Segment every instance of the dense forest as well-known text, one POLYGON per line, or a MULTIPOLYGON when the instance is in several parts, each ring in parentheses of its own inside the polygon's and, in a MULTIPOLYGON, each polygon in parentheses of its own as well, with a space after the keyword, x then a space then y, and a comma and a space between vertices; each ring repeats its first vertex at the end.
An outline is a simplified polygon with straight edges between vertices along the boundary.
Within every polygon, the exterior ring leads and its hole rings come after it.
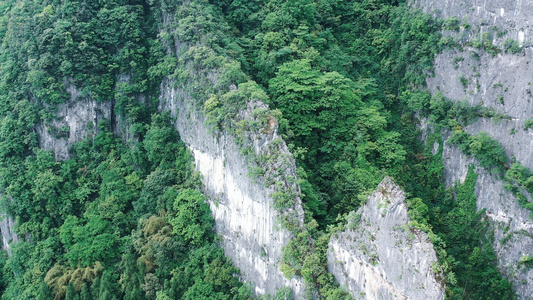
MULTIPOLYGON (((446 191, 442 177, 442 130, 452 130, 451 141, 517 187, 532 191, 530 171, 508 159, 500 145, 485 135, 470 136, 460 129, 478 116, 498 116, 492 111, 452 103, 441 96, 432 97, 424 90, 425 78, 432 75, 434 55, 445 48, 462 46, 444 33, 464 27, 457 18, 441 20, 411 9, 402 0, 98 0, 0 0, 0 190, 2 210, 16 219, 16 232, 22 239, 9 251, 0 251, 0 291, 3 299, 245 299, 256 297, 250 284, 239 282, 239 271, 224 255, 214 231, 214 224, 191 154, 176 132, 169 114, 158 110, 161 80, 168 77, 185 81, 192 68, 220 68, 221 86, 200 85, 195 92, 211 126, 223 128, 243 105, 247 95, 254 94, 278 113, 280 130, 296 159, 307 230, 285 249, 287 273, 303 276, 310 296, 326 299, 349 298, 327 271, 325 255, 329 235, 343 227, 350 212, 361 206, 385 175, 390 175, 407 193, 414 226, 428 233, 437 252, 448 299, 513 299, 512 285, 499 273, 483 211, 477 211, 474 190, 476 175, 472 168, 464 183, 446 191), (57 107, 72 100, 68 90, 74 87, 82 97, 113 105, 114 116, 127 126, 128 135, 120 135, 114 119, 88 125, 93 132, 73 146, 67 160, 57 162, 52 151, 40 150, 36 126, 54 123, 57 107), (168 50, 173 39, 201 47, 179 59, 168 50), (436 128, 425 143, 421 140, 416 117, 426 116, 436 128), (161 32, 168 14, 177 20, 176 27, 161 32), (229 95, 222 84, 238 86, 243 95, 229 95), (312 250, 302 246, 308 237, 315 240, 312 250), (304 252, 314 259, 290 261, 304 252), (432 152, 435 141, 441 148, 432 152)), ((68 138, 68 128, 48 128, 57 139, 68 138)), ((291 290, 280 290, 274 299, 291 299, 291 290)), ((478 51, 497 51, 492 46, 481 43, 478 51)))

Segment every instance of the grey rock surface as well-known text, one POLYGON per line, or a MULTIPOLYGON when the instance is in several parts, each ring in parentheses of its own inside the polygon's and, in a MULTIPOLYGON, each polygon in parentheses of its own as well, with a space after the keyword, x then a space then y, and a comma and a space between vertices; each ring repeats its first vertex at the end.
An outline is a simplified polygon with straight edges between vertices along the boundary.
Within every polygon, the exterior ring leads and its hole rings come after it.
MULTIPOLYGON (((219 70, 195 67, 179 70, 183 72, 190 72, 187 77, 195 80, 181 80, 170 77, 162 81, 159 105, 159 111, 169 111, 182 140, 191 151, 194 157, 196 168, 200 173, 211 211, 215 220, 215 229, 226 255, 241 272, 241 279, 252 284, 256 295, 273 295, 280 289, 287 287, 291 289, 296 299, 304 299, 304 287, 303 278, 295 276, 288 280, 280 270, 282 259, 282 248, 294 237, 292 233, 282 225, 281 218, 289 214, 297 226, 303 226, 304 214, 300 197, 300 190, 296 182, 297 175, 295 161, 287 146, 279 134, 277 120, 270 115, 265 125, 254 115, 254 111, 262 111, 269 115, 268 106, 256 99, 248 99, 246 104, 232 119, 257 124, 263 124, 261 128, 245 129, 238 140, 236 133, 225 123, 224 128, 213 128, 206 124, 203 104, 207 99, 199 99, 201 93, 196 92, 204 85, 218 86, 219 70), (293 205, 281 212, 274 208, 274 184, 283 186, 285 190, 295 191, 293 205), (260 168, 264 176, 258 177, 251 174, 250 170, 260 168), (253 154, 243 155, 243 147, 250 149, 253 154), (262 157, 267 159, 259 164, 252 159, 262 157), (272 178, 275 182, 265 182, 266 177, 272 178), (278 158, 273 162, 272 157, 278 158), (245 143, 241 136, 245 136, 245 143)), ((171 13, 163 13, 162 17, 163 23, 162 32, 174 38, 165 42, 168 53, 176 55, 177 61, 186 62, 184 55, 190 48, 205 48, 201 43, 193 45, 182 41, 172 33, 177 21, 171 13)), ((234 84, 229 84, 228 89, 233 92, 238 89, 234 84)))
POLYGON ((7 215, 3 213, 0 213, 0 234, 2 238, 2 249, 5 249, 8 253, 8 255, 12 255, 10 250, 11 246, 12 243, 16 243, 20 240, 19 239, 18 235, 14 232, 14 221, 12 217, 7 215))
MULTIPOLYGON (((70 150, 73 144, 81 140, 94 135, 97 133, 99 123, 106 119, 111 122, 111 127, 117 127, 116 121, 113 114, 113 105, 110 101, 104 102, 98 102, 82 94, 74 85, 66 81, 67 91, 70 95, 70 99, 66 103, 54 106, 53 114, 56 116, 52 119, 44 121, 36 125, 35 129, 39 137, 39 145, 41 149, 54 152, 55 160, 60 161, 70 158, 70 150)), ((4 209, 0 207, 0 232, 3 242, 3 248, 10 252, 10 244, 18 242, 19 238, 14 231, 14 221, 12 217, 3 213, 4 209)))
POLYGON ((433 94, 439 91, 452 101, 466 101, 472 105, 480 105, 493 108, 511 119, 509 120, 480 120, 465 129, 470 133, 486 132, 503 144, 509 157, 513 156, 523 165, 533 169, 533 155, 529 155, 533 149, 533 129, 524 130, 524 121, 533 118, 533 29, 533 1, 467 0, 449 0, 445 1, 413 0, 410 5, 441 18, 457 17, 462 22, 469 24, 470 28, 462 27, 458 33, 447 33, 461 43, 475 39, 482 39, 484 34, 499 50, 504 50, 505 40, 510 39, 517 41, 522 49, 519 53, 514 54, 503 51, 495 56, 480 49, 466 46, 461 50, 447 50, 435 57, 435 76, 426 78, 428 89, 433 94), (460 78, 466 79, 466 88, 460 78))
POLYGON ((55 105, 54 119, 42 122, 36 126, 36 130, 39 136, 40 149, 53 151, 57 161, 65 160, 70 157, 69 151, 73 144, 81 140, 96 134, 98 129, 98 124, 104 120, 113 121, 113 106, 111 101, 99 102, 88 97, 82 96, 80 91, 74 85, 70 84, 66 88, 71 97, 65 104, 55 105))
POLYGON ((444 299, 444 286, 439 280, 442 275, 438 266, 436 254, 426 233, 408 226, 410 219, 408 215, 404 192, 387 176, 364 205, 355 213, 351 213, 345 231, 333 234, 330 241, 328 251, 328 268, 335 276, 340 285, 346 288, 355 298, 368 299, 444 299))
MULTIPOLYGON (((471 134, 485 132, 502 144, 508 157, 513 157, 524 166, 533 169, 533 129, 524 129, 525 121, 533 118, 532 90, 533 86, 533 52, 532 43, 533 1, 465 0, 432 1, 428 0, 412 0, 409 5, 442 18, 456 17, 463 22, 468 24, 470 28, 461 27, 459 32, 445 33, 464 45, 462 50, 447 50, 435 57, 435 75, 427 78, 428 89, 433 94, 439 92, 452 101, 467 101, 471 106, 478 105, 492 108, 509 119, 480 119, 465 127, 465 131, 471 134), (493 45, 503 51, 493 54, 480 49, 466 46, 466 41, 488 38, 493 45), (518 42, 521 51, 514 53, 503 52, 505 41, 509 39, 518 42)), ((493 246, 497 254, 499 270, 512 282, 520 299, 533 299, 533 272, 520 265, 520 258, 533 256, 533 223, 529 211, 521 208, 515 196, 504 188, 502 180, 479 166, 475 160, 465 155, 457 147, 445 143, 443 149, 443 157, 445 181, 448 187, 464 180, 470 164, 475 164, 478 176, 475 190, 478 209, 485 209, 495 237, 493 246)), ((422 129, 427 133, 430 127, 422 121, 422 129)))
POLYGON ((409 0, 410 7, 418 8, 428 13, 431 13, 443 18, 457 17, 460 21, 465 21, 469 24, 476 27, 481 27, 481 32, 487 32, 490 27, 497 26, 501 32, 507 31, 508 35, 497 37, 497 43, 509 38, 517 40, 524 45, 530 45, 533 38, 533 19, 531 18, 533 11, 533 2, 526 0, 444 0, 440 1, 430 0, 409 0))
POLYGON ((533 270, 520 265, 521 258, 533 255, 533 223, 531 219, 531 212, 521 207, 515 196, 504 188, 504 183, 498 178, 480 166, 476 160, 463 154, 460 149, 445 142, 443 146, 443 157, 446 185, 451 186, 458 182, 464 182, 470 165, 474 165, 478 176, 475 188, 475 193, 477 197, 477 208, 484 208, 494 234, 494 240, 493 247, 497 255, 499 269, 512 283, 520 299, 531 299, 533 292, 533 270))
MULTIPOLYGON (((202 110, 196 107, 189 94, 182 89, 178 88, 170 81, 166 81, 161 87, 160 110, 170 111, 182 139, 193 153, 197 171, 201 172, 206 194, 209 196, 209 204, 216 223, 216 231, 222 238, 222 243, 225 253, 242 272, 244 280, 253 283, 256 294, 274 294, 277 290, 286 286, 290 287, 298 298, 303 298, 303 284, 301 278, 286 279, 280 271, 282 247, 292 238, 292 234, 278 223, 279 214, 273 207, 272 188, 252 178, 249 173, 250 161, 242 155, 234 137, 226 132, 212 133, 206 125, 202 110)), ((280 140, 275 129, 269 133, 258 132, 252 137, 254 150, 257 155, 269 155, 273 141, 280 140)), ((267 108, 263 103, 251 102, 247 110, 243 111, 244 117, 248 118, 251 111, 258 107, 267 108)), ((303 211, 299 197, 293 209, 303 224, 303 211)), ((285 143, 281 142, 274 147, 292 158, 285 143)), ((290 176, 297 176, 293 159, 290 168, 283 170, 290 176)), ((276 167, 272 165, 264 167, 267 169, 276 167)))
POLYGON ((440 91, 444 96, 453 101, 467 101, 471 106, 479 105, 492 108, 497 112, 504 115, 510 119, 480 119, 465 128, 468 133, 475 134, 482 132, 487 132, 504 146, 506 153, 509 157, 513 156, 524 166, 533 169, 533 156, 531 152, 533 148, 533 129, 525 130, 524 125, 526 120, 533 118, 533 66, 533 49, 523 50, 525 55, 500 54, 496 57, 478 50, 465 48, 465 52, 449 51, 437 55, 435 62, 435 77, 428 77, 427 82, 429 91, 434 94, 440 91), (455 69, 453 61, 456 56, 464 58, 455 69), (460 81, 461 77, 468 79, 468 85, 465 89, 460 81), (479 61, 471 55, 472 50, 480 53, 479 61), (531 60, 531 64, 527 62, 531 60))
MULTIPOLYGON (((280 214, 273 208, 272 187, 266 187, 264 183, 254 179, 249 173, 252 162, 242 155, 234 137, 226 132, 215 134, 204 124, 203 107, 196 107, 196 103, 184 89, 177 88, 173 82, 166 80, 161 84, 160 111, 170 111, 176 121, 175 125, 183 140, 194 155, 197 171, 201 172, 206 194, 209 196, 210 207, 216 222, 216 230, 226 254, 241 271, 244 280, 253 283, 256 294, 273 294, 279 289, 287 286, 292 289, 297 299, 303 298, 303 282, 301 278, 286 279, 279 269, 282 248, 292 237, 292 233, 282 227, 279 223, 280 214)), ((70 149, 75 142, 97 134, 98 124, 103 120, 110 120, 112 129, 124 139, 128 138, 127 124, 123 124, 114 114, 112 101, 98 102, 84 95, 72 84, 66 84, 70 97, 67 103, 56 106, 54 119, 43 122, 36 127, 41 149, 54 151, 56 160, 68 160, 70 149)), ((295 162, 286 145, 277 133, 277 123, 271 123, 266 131, 250 132, 250 137, 256 155, 271 155, 270 151, 276 151, 283 160, 275 164, 264 166, 266 173, 284 172, 284 178, 296 178, 295 162)), ((265 104, 258 102, 250 102, 247 108, 240 113, 243 119, 252 118, 252 111, 256 109, 269 109, 265 104)), ((5 222, 0 223, 4 240, 16 240, 6 232, 12 232, 12 218, 4 218, 5 222)), ((295 205, 286 213, 293 213, 303 226, 303 210, 298 196, 295 205)), ((217 73, 206 74, 205 80, 215 84, 217 73)), ((122 75, 117 78, 118 83, 128 81, 128 75, 122 75)), ((294 182, 283 182, 284 185, 299 189, 294 182)), ((188 46, 177 42, 176 47, 188 46)), ((173 19, 166 15, 167 21, 173 19)))

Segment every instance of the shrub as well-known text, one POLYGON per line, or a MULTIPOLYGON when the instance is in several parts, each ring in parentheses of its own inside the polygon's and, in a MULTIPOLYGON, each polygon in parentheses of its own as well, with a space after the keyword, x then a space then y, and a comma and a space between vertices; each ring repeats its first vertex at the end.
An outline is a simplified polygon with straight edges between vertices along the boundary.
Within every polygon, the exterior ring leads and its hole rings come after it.
POLYGON ((522 50, 518 42, 518 41, 508 38, 510 39, 506 39, 503 46, 506 53, 511 53, 516 54, 520 52, 522 50))

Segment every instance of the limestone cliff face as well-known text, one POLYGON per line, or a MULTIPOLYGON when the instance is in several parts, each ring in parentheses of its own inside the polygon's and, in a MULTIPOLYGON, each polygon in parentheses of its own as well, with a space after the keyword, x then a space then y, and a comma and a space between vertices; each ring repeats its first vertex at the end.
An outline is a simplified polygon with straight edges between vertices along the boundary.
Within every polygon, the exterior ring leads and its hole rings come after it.
POLYGON ((456 17, 467 22, 468 24, 481 27, 479 33, 488 32, 494 26, 498 27, 502 32, 507 30, 507 34, 493 37, 496 43, 502 42, 508 38, 515 39, 525 46, 531 46, 533 39, 533 20, 531 20, 531 14, 533 11, 533 2, 526 0, 447 0, 443 1, 425 0, 410 0, 409 2, 412 7, 421 9, 428 13, 434 14, 442 18, 456 17))
MULTIPOLYGON (((298 299, 303 297, 303 282, 300 278, 286 279, 279 269, 282 257, 282 248, 292 237, 292 233, 282 226, 280 217, 291 214, 298 224, 303 225, 303 212, 297 184, 295 163, 285 143, 277 133, 277 121, 271 117, 264 128, 245 132, 247 141, 251 141, 251 148, 255 156, 273 157, 276 152, 277 161, 266 163, 259 165, 241 153, 242 147, 233 135, 226 131, 212 132, 205 122, 203 106, 197 107, 198 101, 189 95, 191 90, 180 88, 171 80, 166 80, 161 84, 160 111, 170 111, 175 120, 176 128, 194 156, 197 170, 202 174, 202 178, 216 224, 215 228, 226 254, 241 271, 244 280, 252 283, 257 294, 273 294, 278 290, 286 286, 291 288, 298 299), (267 184, 260 179, 251 175, 250 170, 255 167, 259 167, 285 189, 296 191, 293 205, 280 214, 274 207, 274 200, 272 196, 275 190, 271 183, 267 184)), ((98 124, 104 120, 110 121, 111 129, 124 138, 129 134, 121 122, 115 115, 112 101, 98 102, 84 95, 73 85, 65 82, 70 99, 64 104, 54 106, 54 119, 44 121, 36 126, 41 149, 53 151, 57 160, 69 159, 69 151, 74 143, 97 133, 98 124)), ((250 100, 247 105, 239 114, 239 119, 257 122, 253 113, 258 110, 268 111, 268 107, 259 101, 250 100)), ((13 232, 13 220, 6 216, 0 224, 4 244, 17 239, 13 232)), ((215 70, 198 79, 190 85, 206 83, 216 84, 217 74, 215 70)), ((119 76, 117 82, 129 81, 127 76, 119 76)), ((176 41, 175 48, 189 46, 176 41)), ((171 22, 174 18, 167 16, 165 22, 171 22)))
POLYGON ((340 284, 346 288, 356 299, 444 299, 444 286, 436 279, 441 275, 435 273, 434 269, 438 272, 437 258, 432 244, 429 240, 426 233, 409 227, 410 220, 407 211, 404 192, 387 176, 380 184, 375 192, 369 197, 368 202, 355 213, 351 214, 345 231, 332 235, 329 245, 328 254, 328 269, 333 273, 340 284))
MULTIPOLYGON (((472 105, 480 105, 492 108, 508 118, 503 120, 480 119, 463 129, 470 134, 485 132, 502 144, 508 157, 514 157, 521 164, 533 170, 533 129, 524 129, 525 121, 533 118, 533 73, 532 64, 533 50, 532 46, 533 32, 533 1, 463 0, 435 1, 427 0, 412 0, 410 5, 442 18, 456 17, 470 27, 462 27, 459 32, 450 34, 457 41, 465 45, 474 39, 487 41, 502 52, 488 53, 482 49, 465 46, 461 49, 447 50, 435 57, 435 77, 427 77, 427 85, 430 92, 434 94, 440 91, 443 95, 453 101, 465 100, 472 105), (513 53, 504 50, 506 42, 513 41, 519 46, 513 53)), ((513 284, 520 298, 528 299, 533 293, 533 271, 520 266, 520 258, 533 255, 533 223, 530 217, 530 212, 520 207, 515 196, 504 188, 504 182, 478 166, 475 160, 467 157, 457 148, 445 142, 443 152, 443 161, 445 168, 445 180, 448 187, 465 178, 469 164, 477 165, 476 172, 479 176, 476 185, 477 207, 485 210, 494 230, 495 240, 493 246, 497 254, 500 270, 513 284)))
MULTIPOLYGON (((277 290, 286 286, 291 287, 297 298, 301 298, 303 294, 303 282, 299 279, 287 280, 279 270, 282 248, 293 235, 282 227, 279 221, 280 214, 274 209, 272 194, 274 190, 250 175, 249 171, 252 164, 241 152, 235 138, 226 132, 212 133, 206 125, 202 110, 195 106, 194 102, 189 95, 170 81, 166 81, 162 86, 160 109, 169 110, 176 120, 175 125, 182 139, 193 153, 197 170, 202 174, 202 178, 216 224, 216 231, 222 238, 222 245, 226 254, 241 271, 244 280, 253 283, 256 294, 274 294, 277 290)), ((255 155, 271 155, 270 151, 276 151, 290 155, 286 145, 279 137, 274 126, 267 131, 261 130, 250 133, 255 155)), ((259 102, 250 102, 247 109, 241 112, 243 118, 252 120, 251 112, 258 108, 266 109, 265 105, 259 102)), ((296 179, 294 163, 291 157, 289 166, 278 170, 296 179)), ((299 220, 303 223, 303 212, 299 198, 291 209, 297 215, 299 220)), ((273 171, 280 166, 274 165, 264 165, 265 172, 273 171)))
MULTIPOLYGON (((169 111, 182 140, 193 153, 197 171, 201 173, 204 187, 215 222, 216 232, 220 237, 225 254, 241 272, 243 280, 252 284, 257 295, 274 294, 281 288, 289 287, 298 300, 304 297, 303 279, 297 276, 287 280, 279 269, 282 263, 282 249, 294 234, 282 225, 284 219, 289 218, 294 226, 303 226, 304 213, 302 208, 294 158, 277 131, 277 122, 265 104, 250 94, 239 104, 231 107, 231 116, 215 126, 207 124, 204 103, 221 91, 240 93, 239 88, 232 82, 223 81, 224 66, 214 67, 193 60, 195 56, 189 53, 201 53, 208 56, 216 54, 200 36, 192 42, 189 36, 181 36, 177 18, 171 13, 162 13, 162 36, 170 37, 162 41, 168 53, 175 56, 178 63, 175 74, 162 82, 159 107, 159 111, 169 111), (281 191, 290 192, 292 204, 282 210, 276 209, 274 195, 281 191), (248 124, 238 129, 236 124, 248 124), (262 175, 252 175, 257 171, 262 175)), ((188 11, 190 3, 184 2, 182 9, 188 11)))
POLYGON ((54 152, 56 160, 65 160, 69 158, 69 151, 74 143, 97 133, 98 124, 104 120, 113 121, 113 106, 110 101, 104 102, 98 102, 86 96, 82 96, 80 91, 72 84, 67 84, 67 91, 70 95, 70 99, 66 103, 58 105, 54 105, 54 113, 55 117, 51 120, 44 121, 37 125, 36 130, 39 135, 39 140, 40 148, 54 152))
MULTIPOLYGON (((197 170, 201 173, 206 193, 209 197, 210 207, 216 222, 216 230, 226 254, 242 272, 244 280, 253 283, 256 294, 273 294, 278 290, 286 286, 290 287, 297 298, 303 298, 303 282, 300 278, 286 279, 280 271, 282 248, 293 235, 282 227, 280 220, 281 215, 273 206, 274 201, 272 195, 275 190, 250 174, 250 169, 256 165, 241 153, 242 145, 238 144, 234 136, 226 132, 212 132, 206 124, 203 114, 203 107, 197 107, 195 102, 185 90, 176 87, 174 83, 166 79, 161 86, 160 111, 170 111, 176 121, 175 125, 183 140, 194 155, 197 170)), ((41 148, 54 151, 57 160, 69 159, 69 150, 74 143, 95 133, 97 124, 106 118, 114 129, 122 126, 114 118, 112 103, 99 103, 88 98, 80 97, 79 93, 72 85, 68 90, 71 94, 71 100, 57 107, 55 120, 37 126, 41 148), (59 134, 52 128, 60 128, 59 134)), ((275 151, 279 161, 261 166, 267 174, 284 174, 276 177, 296 179, 295 162, 286 145, 277 132, 277 122, 271 118, 264 128, 246 133, 255 155, 270 157, 275 151)), ((13 230, 14 220, 7 216, 0 221, 0 231, 5 249, 9 249, 9 243, 19 241, 13 230)), ((254 121, 253 111, 268 111, 268 106, 258 101, 250 101, 240 114, 240 119, 254 121)), ((294 205, 285 212, 292 214, 298 219, 298 223, 303 224, 303 211, 300 198, 296 197, 294 205)), ((281 183, 288 189, 299 190, 294 181, 281 183)), ((211 74, 209 80, 216 80, 216 75, 211 74)))
MULTIPOLYGON (((303 284, 300 278, 286 279, 280 271, 282 248, 293 235, 280 225, 280 215, 273 206, 273 187, 266 187, 261 180, 250 175, 250 169, 256 165, 240 153, 242 146, 237 143, 235 137, 225 132, 212 133, 204 120, 203 107, 196 107, 197 102, 190 97, 189 93, 167 80, 161 86, 160 111, 170 111, 175 120, 176 128, 194 156, 197 170, 201 173, 206 192, 210 200, 210 207, 216 222, 216 232, 222 239, 222 244, 226 254, 242 272, 244 280, 253 283, 256 294, 273 294, 279 289, 288 285, 299 299, 303 294, 303 284)), ((55 120, 40 124, 37 128, 41 147, 46 150, 53 150, 58 161, 69 158, 69 150, 74 143, 95 133, 98 123, 105 119, 109 120, 113 128, 122 127, 114 117, 112 102, 99 103, 88 98, 80 97, 79 93, 72 85, 68 90, 71 94, 71 99, 67 103, 58 106, 55 120)), ((272 118, 265 128, 247 133, 255 155, 271 156, 274 150, 280 159, 274 163, 261 166, 266 173, 283 173, 282 178, 296 179, 296 170, 294 161, 286 145, 277 133, 277 122, 272 118)), ((246 109, 241 110, 240 119, 253 121, 253 110, 269 110, 266 105, 257 101, 250 101, 246 109)), ((4 240, 16 240, 11 233, 13 223, 11 218, 5 218, 0 227, 4 240)), ((303 210, 298 196, 295 205, 286 212, 294 214, 303 225, 303 210)), ((299 189, 294 182, 282 182, 289 189, 299 189)), ((210 74, 206 80, 216 80, 216 74, 210 74)))
POLYGON ((505 50, 505 40, 513 40, 519 43, 520 52, 515 54, 503 51, 495 55, 473 47, 465 47, 461 50, 447 50, 435 57, 435 76, 427 79, 428 88, 433 94, 440 90, 443 95, 454 101, 465 100, 472 105, 481 105, 493 108, 511 119, 495 121, 482 119, 466 128, 469 133, 487 132, 503 144, 509 157, 514 156, 522 165, 533 169, 533 156, 529 154, 533 148, 533 130, 523 130, 525 120, 533 117, 533 63, 531 59, 533 55, 533 1, 467 0, 445 1, 413 0, 411 5, 441 18, 456 17, 470 26, 467 30, 463 27, 458 33, 452 35, 460 44, 468 41, 488 39, 493 45, 501 50, 505 50), (467 80, 461 82, 460 77, 467 80))
POLYGON ((18 235, 14 232, 14 221, 12 217, 7 215, 1 212, 0 217, 0 234, 2 238, 2 248, 6 250, 8 253, 8 255, 12 255, 10 250, 11 246, 12 243, 16 243, 20 240, 19 239, 18 235))
POLYGON ((521 259, 533 255, 533 223, 531 219, 531 211, 522 208, 514 195, 504 188, 504 182, 479 165, 475 159, 467 156, 455 146, 444 142, 443 149, 443 157, 445 184, 450 187, 459 182, 463 183, 470 165, 475 165, 475 171, 478 175, 475 187, 475 193, 477 197, 477 209, 486 209, 486 215, 490 223, 494 236, 493 247, 497 255, 499 269, 512 283, 520 299, 529 299, 533 293, 533 270, 520 265, 521 259))

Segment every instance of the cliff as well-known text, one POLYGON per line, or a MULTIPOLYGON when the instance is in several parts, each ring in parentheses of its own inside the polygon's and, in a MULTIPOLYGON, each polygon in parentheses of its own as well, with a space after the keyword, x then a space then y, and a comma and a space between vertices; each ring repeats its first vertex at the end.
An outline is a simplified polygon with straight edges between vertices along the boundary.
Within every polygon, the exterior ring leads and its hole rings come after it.
MULTIPOLYGON (((451 1, 438 1, 416 0, 411 2, 412 7, 419 8, 440 18, 456 17, 461 23, 460 29, 453 33, 448 33, 460 47, 447 50, 437 55, 435 59, 435 75, 427 78, 427 87, 432 94, 441 93, 450 100, 456 102, 465 100, 472 106, 478 105, 490 108, 505 116, 504 120, 481 118, 462 129, 469 134, 484 132, 503 145, 506 155, 529 169, 533 169, 533 132, 527 124, 533 118, 531 60, 533 53, 531 42, 533 33, 531 29, 531 15, 533 15, 533 1, 477 1, 473 0, 451 1)), ((533 223, 530 217, 531 212, 521 207, 515 195, 507 190, 502 179, 483 168, 472 158, 467 156, 456 147, 444 142, 443 157, 445 180, 448 187, 465 178, 469 164, 476 164, 476 171, 479 175, 476 185, 477 209, 485 209, 495 235, 493 246, 497 254, 499 269, 513 284, 520 298, 528 298, 533 292, 533 270, 523 267, 520 261, 533 255, 533 223)), ((422 128, 427 132, 432 129, 422 128)))
MULTIPOLYGON (((290 287, 297 299, 303 297, 303 284, 301 278, 286 279, 280 270, 283 246, 293 237, 293 233, 283 226, 288 222, 298 227, 303 226, 303 213, 296 177, 295 162, 286 145, 277 132, 277 121, 270 113, 267 106, 258 99, 247 97, 240 108, 236 109, 233 121, 254 123, 236 134, 236 127, 224 125, 216 128, 207 124, 203 103, 209 99, 209 93, 202 93, 202 86, 217 87, 218 91, 240 91, 234 84, 222 84, 218 77, 223 73, 219 67, 196 66, 188 68, 191 58, 187 52, 191 48, 199 50, 196 54, 214 54, 207 43, 196 43, 183 40, 172 31, 179 27, 173 16, 177 11, 166 13, 160 25, 169 31, 165 37, 173 40, 168 44, 164 37, 162 43, 168 46, 167 58, 173 56, 181 63, 169 72, 190 73, 190 80, 178 80, 171 76, 162 82, 159 110, 170 111, 175 120, 176 128, 194 156, 196 168, 202 176, 205 189, 216 224, 215 229, 226 254, 241 271, 242 279, 253 284, 256 294, 272 294, 284 287, 290 287), (274 196, 287 193, 290 204, 285 203, 283 209, 276 208, 274 196), (251 170, 259 170, 262 175, 253 175, 251 170)), ((131 135, 116 111, 114 100, 100 101, 93 99, 65 77, 63 83, 69 96, 65 103, 57 105, 41 103, 48 114, 34 127, 38 135, 40 149, 54 151, 56 161, 69 159, 73 143, 97 134, 99 125, 109 125, 111 130, 125 141, 131 135)), ((13 231, 13 219, 5 216, 0 224, 4 245, 8 249, 8 243, 18 239, 13 231)), ((115 92, 119 92, 118 84, 129 81, 128 75, 119 75, 115 83, 115 92)), ((183 9, 192 3, 183 3, 183 9)))
POLYGON ((99 102, 81 94, 81 92, 72 84, 67 84, 67 90, 71 98, 65 103, 48 107, 53 110, 54 116, 52 119, 43 121, 36 126, 36 130, 39 136, 39 145, 41 149, 53 151, 57 161, 64 160, 70 158, 69 151, 74 143, 97 133, 98 127, 101 121, 108 120, 114 126, 114 121, 113 104, 111 101, 103 102, 99 102))
POLYGON ((12 217, 7 215, 1 212, 0 217, 0 234, 2 238, 2 248, 6 250, 8 253, 8 255, 12 255, 10 250, 11 246, 11 243, 16 243, 20 240, 19 239, 18 235, 14 232, 14 221, 12 217))
POLYGON ((445 183, 448 188, 459 182, 463 183, 470 165, 475 165, 475 171, 478 175, 475 187, 475 193, 477 197, 477 209, 486 209, 486 216, 490 223, 494 238, 493 247, 497 255, 499 269, 505 277, 511 281, 520 299, 527 299, 533 293, 533 289, 529 283, 533 282, 533 270, 522 265, 522 260, 533 254, 533 224, 530 211, 521 207, 516 196, 505 187, 505 183, 498 177, 479 165, 475 159, 464 154, 455 146, 444 142, 443 149, 443 158, 445 183))
MULTIPOLYGON (((253 163, 242 154, 234 136, 226 132, 212 133, 205 123, 205 118, 189 95, 181 89, 174 86, 168 80, 162 87, 160 106, 162 110, 169 110, 176 121, 175 125, 182 139, 194 155, 197 170, 201 173, 206 193, 209 197, 209 204, 216 223, 216 231, 221 237, 222 246, 226 254, 241 271, 244 280, 253 283, 257 294, 274 294, 277 290, 286 286, 290 286, 298 297, 303 293, 303 286, 300 279, 287 280, 279 270, 282 248, 293 235, 280 225, 281 214, 276 211, 273 206, 274 201, 272 197, 273 189, 253 178, 249 171, 253 163)), ((280 140, 274 127, 271 133, 262 133, 262 129, 252 133, 253 148, 256 155, 270 155, 273 148, 285 154, 290 154, 284 142, 280 140)), ((256 107, 266 108, 261 102, 250 102, 248 108, 242 112, 244 118, 252 119, 251 114, 256 107)), ((293 208, 303 223, 303 212, 299 198, 293 208)), ((294 160, 288 168, 279 170, 295 178, 294 160)), ((265 165, 266 171, 278 167, 274 165, 265 165)))
MULTIPOLYGON (((279 269, 282 257, 282 248, 292 237, 292 233, 280 224, 289 214, 299 225, 303 225, 303 211, 298 193, 300 188, 295 184, 296 174, 295 162, 286 145, 277 132, 277 122, 274 117, 268 117, 266 122, 261 118, 268 115, 268 107, 260 101, 251 98, 246 100, 246 107, 239 111, 236 119, 263 125, 253 130, 246 130, 238 138, 230 128, 217 131, 207 124, 202 103, 208 100, 192 92, 197 85, 206 84, 213 86, 218 84, 218 70, 194 70, 195 78, 181 84, 172 79, 162 80, 159 111, 170 111, 180 136, 194 156, 197 171, 201 173, 206 193, 209 197, 209 204, 216 223, 215 228, 226 254, 241 271, 243 280, 254 284, 255 294, 272 294, 288 285, 298 299, 303 296, 303 282, 299 278, 286 279, 279 269), (291 190, 296 198, 293 206, 281 213, 274 208, 273 194, 279 191, 279 183, 283 190, 291 190), (259 167, 265 176, 271 178, 278 186, 266 182, 249 171, 259 167), (273 157, 275 161, 259 165, 252 157, 273 157), (243 147, 249 147, 254 154, 243 155, 243 147), (256 115, 260 111, 261 117, 256 115)), ((53 151, 57 160, 69 159, 69 150, 75 142, 97 133, 98 124, 104 120, 110 121, 110 128, 125 139, 128 133, 114 112, 114 105, 111 101, 99 102, 84 96, 72 85, 66 85, 71 98, 65 103, 54 107, 56 117, 37 126, 41 148, 53 151)), ((175 40, 176 59, 187 61, 182 55, 191 45, 175 40)), ((165 21, 165 27, 172 26, 173 18, 167 15, 165 21)), ((128 79, 121 75, 116 82, 128 79)), ((185 66, 178 70, 186 73, 185 66)))
POLYGON ((342 286, 346 287, 355 298, 370 299, 444 299, 444 286, 436 279, 441 275, 438 267, 436 254, 426 233, 409 226, 410 220, 407 211, 404 192, 387 176, 379 185, 376 191, 368 198, 368 202, 361 207, 356 213, 351 213, 345 231, 333 234, 329 244, 328 255, 328 267, 342 286))
POLYGON ((255 93, 246 90, 255 84, 236 86, 235 82, 222 82, 225 75, 225 65, 233 63, 225 58, 215 56, 214 51, 202 42, 185 41, 174 29, 179 27, 174 16, 164 13, 162 35, 173 37, 165 42, 168 53, 174 54, 178 62, 175 73, 180 73, 181 78, 170 76, 161 84, 159 110, 170 112, 181 138, 193 154, 197 170, 201 174, 205 193, 209 199, 209 204, 216 223, 215 228, 227 257, 240 269, 244 281, 252 283, 256 294, 274 294, 283 287, 290 287, 297 299, 303 298, 303 281, 300 277, 286 278, 280 270, 282 259, 282 249, 294 235, 284 224, 288 221, 299 227, 303 226, 303 211, 296 178, 295 162, 285 143, 277 132, 277 120, 257 95, 263 93, 260 87, 255 93), (232 97, 239 98, 239 103, 230 103, 234 98, 219 102, 227 110, 222 120, 214 121, 208 118, 209 110, 209 97, 232 97), (190 56, 192 52, 224 61, 216 67, 210 67, 190 56), (290 192, 291 204, 282 209, 276 208, 275 194, 290 192), (251 171, 258 171, 259 175, 251 171))

